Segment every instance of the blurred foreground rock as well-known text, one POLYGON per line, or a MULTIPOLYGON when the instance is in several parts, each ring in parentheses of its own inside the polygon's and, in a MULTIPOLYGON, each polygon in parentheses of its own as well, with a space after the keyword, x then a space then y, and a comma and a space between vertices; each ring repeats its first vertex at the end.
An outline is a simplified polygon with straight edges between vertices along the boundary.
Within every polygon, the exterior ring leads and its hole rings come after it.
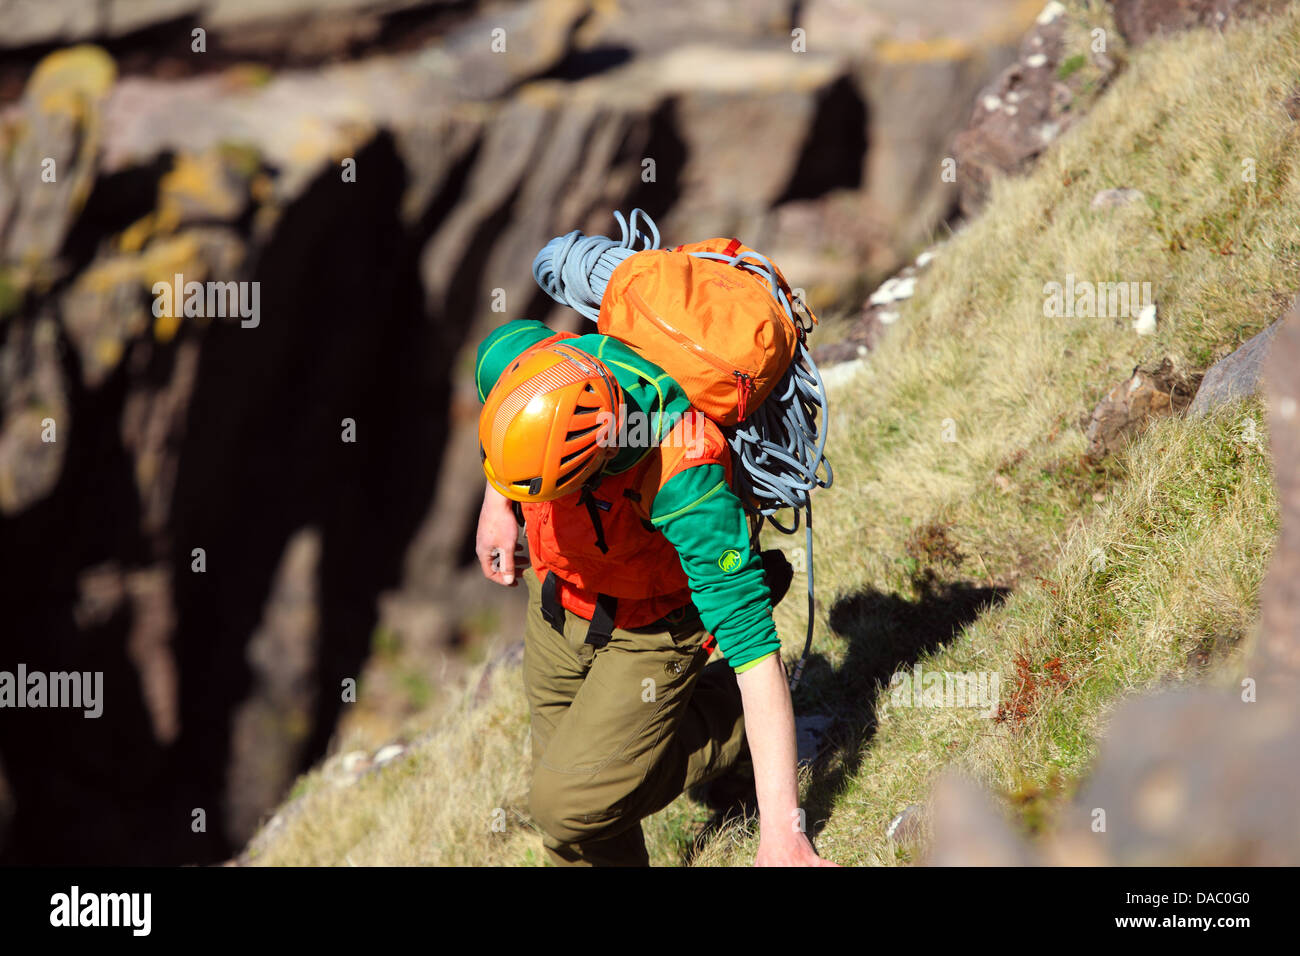
POLYGON ((1258 663, 1260 684, 1275 682, 1284 690, 1300 682, 1300 306, 1293 306, 1291 312, 1280 322, 1265 365, 1263 390, 1268 404, 1268 424, 1274 461, 1274 473, 1278 488, 1281 530, 1268 576, 1261 587, 1261 614, 1258 663))
POLYGON ((1255 394, 1260 386, 1263 365, 1271 344, 1280 326, 1280 321, 1252 337, 1227 356, 1215 363, 1206 373, 1188 410, 1188 414, 1194 416, 1204 415, 1217 406, 1255 394))

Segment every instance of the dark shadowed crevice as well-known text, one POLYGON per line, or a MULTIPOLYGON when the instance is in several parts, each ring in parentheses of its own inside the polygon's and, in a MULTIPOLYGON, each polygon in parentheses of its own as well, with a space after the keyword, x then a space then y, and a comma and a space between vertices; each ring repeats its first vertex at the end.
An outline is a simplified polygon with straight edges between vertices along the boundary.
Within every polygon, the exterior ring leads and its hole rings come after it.
POLYGON ((863 185, 862 178, 865 159, 869 146, 866 106, 848 75, 842 76, 819 95, 814 120, 804 142, 804 147, 791 178, 777 204, 795 200, 815 199, 837 189, 860 189, 863 185))
POLYGON ((540 80, 555 79, 569 81, 581 80, 619 67, 631 61, 635 52, 629 47, 622 45, 601 45, 583 49, 572 49, 556 66, 534 78, 540 80))
MULTIPOLYGON (((346 185, 331 167, 288 209, 251 275, 261 286, 261 325, 248 330, 231 321, 213 327, 205 340, 176 489, 174 554, 182 733, 174 749, 174 780, 183 786, 182 806, 205 806, 219 834, 231 761, 256 758, 231 751, 230 715, 253 690, 246 646, 262 619, 269 588, 291 534, 312 527, 321 534, 317 643, 314 659, 311 729, 299 753, 298 767, 307 767, 322 756, 343 705, 340 690, 344 678, 358 678, 369 647, 379 593, 399 582, 403 553, 433 491, 446 431, 447 365, 433 346, 434 330, 424 318, 415 247, 403 230, 398 213, 406 176, 390 137, 384 133, 357 157, 369 175, 346 185), (206 548, 209 569, 202 575, 189 571, 192 547, 206 548), (357 442, 342 441, 343 419, 356 421, 357 442)), ((250 835, 246 832, 212 837, 199 859, 224 858, 250 835)))
MULTIPOLYGON (((274 236, 242 277, 260 283, 260 325, 242 329, 237 319, 214 319, 204 330, 186 320, 174 344, 152 346, 150 363, 127 374, 125 361, 96 390, 83 388, 76 350, 64 342, 65 379, 70 385, 66 463, 49 497, 0 524, 0 561, 6 569, 0 607, 6 625, 5 666, 23 662, 32 670, 104 670, 106 705, 98 721, 57 709, 9 713, 0 747, 15 809, 3 862, 168 864, 219 862, 243 844, 260 809, 232 789, 232 766, 253 767, 261 755, 233 748, 232 723, 240 708, 268 693, 250 664, 250 638, 261 628, 279 626, 264 613, 287 543, 304 527, 320 535, 313 645, 305 678, 292 686, 308 726, 288 733, 297 754, 287 780, 322 757, 342 709, 341 680, 359 677, 372 640, 379 593, 400 583, 404 553, 432 498, 446 438, 451 361, 469 326, 429 321, 417 270, 421 241, 412 234, 437 228, 427 219, 408 233, 398 214, 407 178, 391 137, 382 133, 357 156, 369 175, 345 184, 332 166, 283 212, 274 236), (123 444, 121 422, 129 387, 167 379, 178 342, 202 346, 180 446, 165 561, 175 619, 171 641, 178 681, 179 735, 168 745, 158 740, 129 642, 139 610, 129 599, 88 624, 79 608, 85 571, 107 563, 128 571, 157 567, 154 543, 143 538, 132 454, 123 444), (195 547, 206 550, 207 572, 190 570, 195 547), (342 441, 342 419, 356 421, 357 442, 342 441), (191 827, 196 808, 206 813, 206 833, 191 827)), ((136 211, 129 204, 101 209, 71 246, 94 249, 99 229, 113 229, 136 211)))
POLYGON ((76 218, 64 241, 59 257, 67 263, 66 274, 74 276, 82 272, 95 256, 105 238, 120 233, 130 225, 156 209, 159 184, 162 178, 173 167, 174 157, 172 153, 165 151, 146 164, 132 167, 97 179, 83 209, 76 218))
POLYGON ((634 162, 638 178, 624 205, 626 209, 641 208, 656 220, 664 216, 681 197, 681 177, 688 158, 686 143, 681 136, 676 99, 667 98, 650 114, 647 134, 643 144, 636 144, 627 139, 621 147, 617 162, 634 162), (641 177, 641 160, 651 157, 655 162, 655 182, 645 182, 641 177))
POLYGON ((76 349, 64 341, 61 350, 69 392, 69 412, 59 424, 58 441, 67 443, 65 461, 57 484, 46 498, 0 523, 0 618, 4 623, 0 668, 14 672, 20 663, 30 671, 103 672, 101 717, 87 719, 79 709, 6 709, 0 747, 14 808, 9 841, 0 851, 0 863, 80 863, 137 860, 156 822, 147 792, 159 778, 165 756, 155 737, 127 644, 133 617, 129 602, 92 622, 78 621, 79 577, 86 569, 111 562, 128 565, 147 556, 139 532, 139 511, 131 457, 122 444, 119 417, 128 378, 121 367, 94 391, 83 387, 76 349))

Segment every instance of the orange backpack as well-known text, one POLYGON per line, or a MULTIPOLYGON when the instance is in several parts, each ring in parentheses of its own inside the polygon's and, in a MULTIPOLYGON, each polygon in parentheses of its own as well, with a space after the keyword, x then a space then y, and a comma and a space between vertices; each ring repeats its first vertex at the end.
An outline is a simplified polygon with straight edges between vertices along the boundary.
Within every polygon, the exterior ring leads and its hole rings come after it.
POLYGON ((769 262, 737 239, 718 238, 665 250, 651 249, 631 254, 611 273, 599 308, 598 331, 621 341, 667 372, 686 392, 693 406, 724 427, 738 424, 766 398, 794 360, 805 330, 788 316, 775 294, 778 285, 788 301, 795 301, 783 275, 772 265, 769 278, 758 271, 769 262))

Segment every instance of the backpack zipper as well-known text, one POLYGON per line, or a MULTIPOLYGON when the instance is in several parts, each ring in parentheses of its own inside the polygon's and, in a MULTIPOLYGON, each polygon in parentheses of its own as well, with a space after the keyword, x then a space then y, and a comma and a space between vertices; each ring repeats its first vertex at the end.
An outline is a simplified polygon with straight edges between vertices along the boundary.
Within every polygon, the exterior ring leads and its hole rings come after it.
POLYGON ((628 288, 625 293, 634 306, 656 325, 682 349, 695 354, 723 374, 732 374, 736 379, 739 421, 746 417, 748 398, 754 389, 752 373, 734 368, 712 352, 679 331, 651 309, 635 289, 628 288))
POLYGON ((742 421, 746 418, 748 399, 754 388, 751 376, 736 369, 734 373, 736 377, 737 395, 738 421, 742 421))

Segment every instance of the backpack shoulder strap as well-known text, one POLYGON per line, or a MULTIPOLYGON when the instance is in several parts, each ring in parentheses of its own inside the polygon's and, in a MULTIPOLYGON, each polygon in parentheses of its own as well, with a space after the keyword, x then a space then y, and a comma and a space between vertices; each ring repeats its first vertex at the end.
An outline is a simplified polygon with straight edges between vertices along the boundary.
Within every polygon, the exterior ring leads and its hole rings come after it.
POLYGON ((732 478, 732 460, 729 448, 718 425, 698 410, 692 409, 681 417, 663 440, 637 467, 642 472, 633 480, 634 506, 641 517, 648 522, 653 503, 658 493, 670 479, 689 468, 702 465, 717 464, 723 467, 726 481, 730 485, 732 478))

